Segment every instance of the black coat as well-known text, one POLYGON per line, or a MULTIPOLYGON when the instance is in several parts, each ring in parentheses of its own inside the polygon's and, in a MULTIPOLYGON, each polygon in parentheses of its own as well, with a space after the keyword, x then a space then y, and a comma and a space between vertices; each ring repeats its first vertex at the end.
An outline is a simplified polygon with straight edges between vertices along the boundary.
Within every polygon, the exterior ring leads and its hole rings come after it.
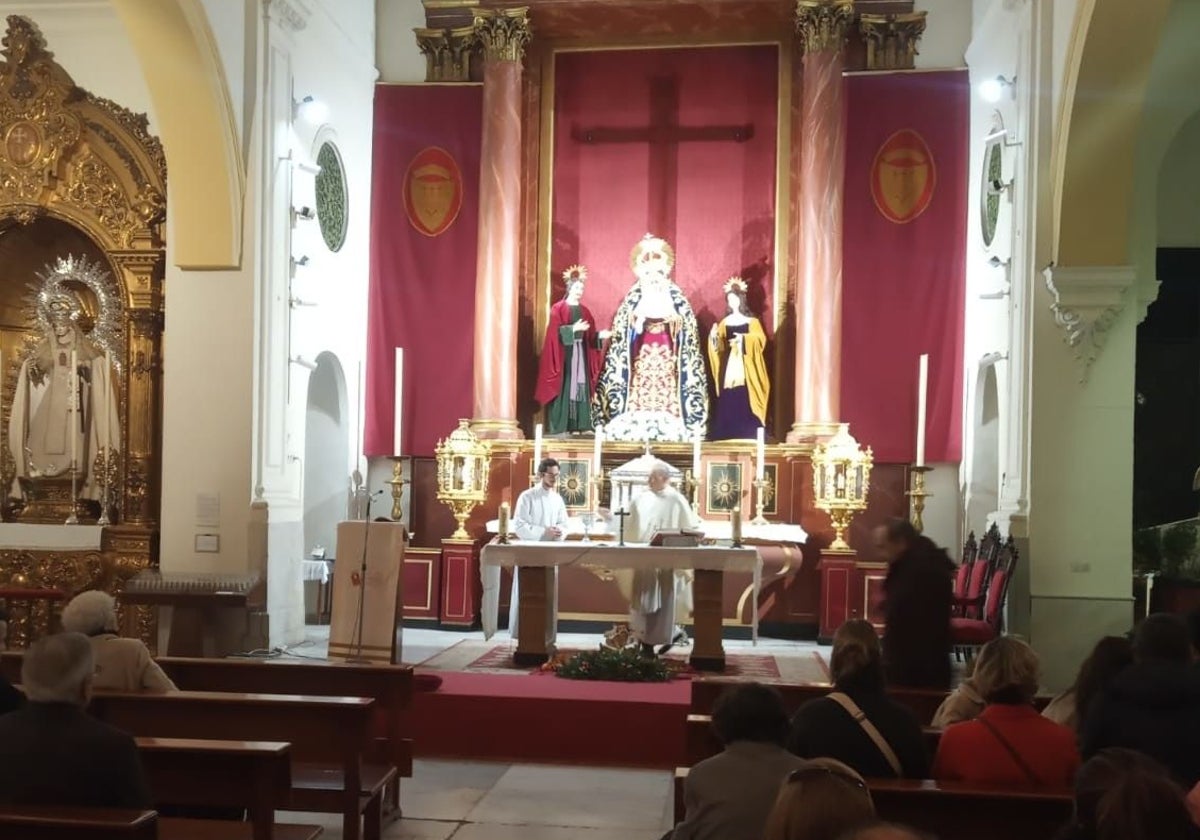
POLYGON ((21 708, 24 704, 24 695, 13 686, 4 676, 0 675, 0 716, 21 708))
POLYGON ((890 565, 883 587, 885 624, 883 647, 885 674, 889 685, 915 687, 948 688, 951 677, 950 650, 951 646, 950 623, 953 595, 953 579, 954 565, 946 553, 927 538, 921 537, 890 565))
POLYGON ((127 808, 151 808, 152 802, 134 740, 127 734, 95 719, 73 704, 47 703, 29 703, 22 709, 0 717, 0 804, 127 808))
MULTIPOLYGON (((788 742, 788 750, 804 758, 829 757, 839 760, 858 771, 864 777, 888 778, 896 776, 882 753, 856 720, 841 706, 833 700, 821 696, 803 704, 794 715, 788 742)), ((929 759, 920 725, 910 710, 889 698, 880 685, 844 686, 838 689, 850 696, 895 752, 906 778, 927 778, 929 774, 929 759)))
POLYGON ((1126 747, 1146 753, 1166 766, 1187 790, 1200 781, 1200 672, 1186 664, 1150 661, 1131 665, 1115 678, 1106 691, 1090 703, 1081 726, 1081 751, 1084 761, 1105 747, 1126 747))

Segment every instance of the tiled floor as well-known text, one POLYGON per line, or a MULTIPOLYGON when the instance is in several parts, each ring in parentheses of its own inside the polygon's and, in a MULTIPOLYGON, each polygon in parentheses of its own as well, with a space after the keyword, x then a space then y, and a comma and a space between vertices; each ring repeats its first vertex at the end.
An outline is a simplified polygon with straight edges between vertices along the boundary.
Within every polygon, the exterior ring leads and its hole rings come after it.
MULTIPOLYGON (((405 779, 400 790, 405 818, 386 827, 383 837, 389 840, 416 838, 423 840, 593 840, 658 840, 671 824, 671 775, 668 771, 629 770, 417 760, 412 779, 405 779)), ((323 837, 336 840, 342 836, 340 818, 336 815, 283 813, 276 818, 282 821, 323 825, 323 837)))

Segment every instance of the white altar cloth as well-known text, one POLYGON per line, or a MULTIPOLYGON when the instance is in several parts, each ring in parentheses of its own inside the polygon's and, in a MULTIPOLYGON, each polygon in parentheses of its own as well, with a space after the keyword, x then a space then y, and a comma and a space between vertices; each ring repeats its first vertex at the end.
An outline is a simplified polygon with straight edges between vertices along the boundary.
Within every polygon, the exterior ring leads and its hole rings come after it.
POLYGON ((0 523, 0 548, 7 549, 56 551, 91 550, 99 550, 101 546, 102 525, 68 525, 21 523, 0 523))
POLYGON ((751 571, 753 576, 752 640, 757 643, 758 621, 757 606, 761 580, 762 561, 756 549, 704 546, 683 548, 673 547, 656 547, 640 543, 627 543, 623 546, 607 542, 567 541, 563 542, 514 540, 502 545, 493 541, 482 548, 480 563, 483 592, 481 615, 485 638, 490 639, 497 631, 501 567, 568 567, 616 569, 634 569, 638 568, 751 571))
MULTIPOLYGON (((769 522, 764 525, 756 525, 743 520, 742 529, 743 539, 759 540, 766 542, 804 544, 807 540, 807 534, 801 526, 796 524, 769 522)), ((702 520, 697 528, 705 534, 705 539, 730 541, 732 537, 732 527, 729 520, 702 520)), ((564 534, 582 536, 585 532, 583 524, 579 517, 569 517, 567 522, 564 534)), ((598 521, 588 531, 592 536, 619 526, 598 521)), ((499 532, 499 523, 496 518, 487 522, 486 528, 488 533, 495 534, 499 532)))

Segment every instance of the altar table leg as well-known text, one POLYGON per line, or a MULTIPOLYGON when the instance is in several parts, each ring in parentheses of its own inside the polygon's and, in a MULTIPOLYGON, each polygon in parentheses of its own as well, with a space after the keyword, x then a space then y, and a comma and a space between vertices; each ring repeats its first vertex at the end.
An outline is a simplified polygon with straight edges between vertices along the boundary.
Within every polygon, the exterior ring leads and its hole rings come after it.
POLYGON ((722 637, 722 614, 723 571, 718 570, 695 570, 693 588, 693 604, 694 638, 690 664, 695 670, 722 671, 726 668, 722 637))
POLYGON ((554 573, 554 567, 521 566, 519 570, 518 595, 518 633, 517 648, 514 654, 514 664, 520 667, 538 666, 547 661, 550 654, 546 641, 548 624, 552 620, 554 573))

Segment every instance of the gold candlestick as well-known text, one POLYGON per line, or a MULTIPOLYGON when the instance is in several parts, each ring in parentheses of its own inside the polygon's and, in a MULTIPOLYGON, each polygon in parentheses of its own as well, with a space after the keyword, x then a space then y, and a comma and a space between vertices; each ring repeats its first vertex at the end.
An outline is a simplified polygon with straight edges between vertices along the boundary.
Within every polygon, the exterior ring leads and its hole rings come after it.
POLYGON ((766 525, 768 523, 764 516, 765 506, 765 490, 767 486, 767 482, 765 478, 755 479, 753 485, 756 494, 755 505, 756 516, 750 521, 754 525, 766 525))
POLYGON ((910 498, 911 511, 910 516, 912 524, 918 533, 923 532, 923 513, 925 506, 925 499, 934 495, 926 490, 925 479, 925 474, 932 469, 927 466, 910 466, 911 489, 905 492, 910 498))
POLYGON ((409 482, 402 477, 403 469, 403 462, 399 456, 393 458, 394 462, 392 478, 385 483, 391 485, 393 502, 391 513, 391 519, 396 522, 402 522, 403 511, 402 502, 403 486, 409 482))
POLYGON ((687 490, 691 498, 692 511, 699 516, 699 491, 701 482, 698 476, 694 475, 690 468, 684 472, 684 479, 687 490))

